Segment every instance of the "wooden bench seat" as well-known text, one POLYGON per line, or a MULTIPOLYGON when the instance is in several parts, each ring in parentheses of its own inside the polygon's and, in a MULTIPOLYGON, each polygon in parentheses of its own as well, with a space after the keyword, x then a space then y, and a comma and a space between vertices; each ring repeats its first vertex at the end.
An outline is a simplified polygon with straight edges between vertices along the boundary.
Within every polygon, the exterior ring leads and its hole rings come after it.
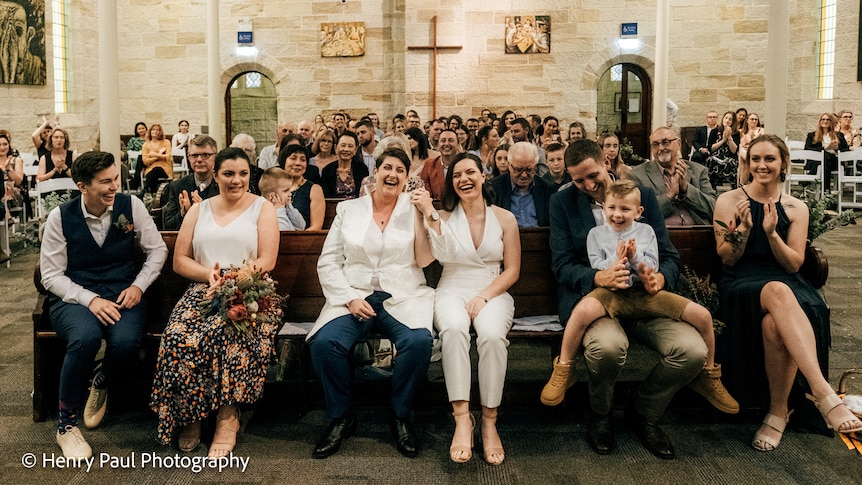
MULTIPOLYGON (((279 292, 289 295, 284 318, 285 322, 310 322, 316 319, 325 300, 317 277, 316 264, 328 231, 305 231, 301 232, 282 232, 277 263, 271 274, 278 283, 279 292)), ((522 262, 520 280, 509 290, 515 301, 515 317, 537 315, 557 315, 556 283, 551 268, 548 228, 521 229, 522 262)), ((64 353, 64 344, 52 329, 45 304, 46 296, 37 267, 34 282, 40 294, 32 315, 34 328, 34 373, 33 420, 44 421, 57 402, 59 371, 64 353)), ((143 348, 149 350, 145 365, 151 373, 157 347, 171 311, 188 286, 188 281, 173 272, 171 261, 177 232, 161 232, 171 254, 160 276, 147 293, 149 304, 149 317, 144 332, 143 348)), ((682 263, 701 275, 709 274, 717 282, 721 272, 721 264, 714 250, 714 240, 711 225, 670 230, 671 240, 679 251, 682 263)), ((825 283, 829 265, 824 254, 816 248, 810 248, 803 269, 807 278, 819 287, 825 283)), ((543 339, 550 343, 552 355, 559 351, 562 332, 537 332, 512 330, 509 335, 510 339, 543 339)), ((295 356, 300 366, 291 379, 306 381, 312 377, 306 355, 295 356)), ((428 285, 435 286, 442 268, 435 262, 425 270, 428 285)), ((304 335, 279 335, 278 339, 300 342, 304 335)))

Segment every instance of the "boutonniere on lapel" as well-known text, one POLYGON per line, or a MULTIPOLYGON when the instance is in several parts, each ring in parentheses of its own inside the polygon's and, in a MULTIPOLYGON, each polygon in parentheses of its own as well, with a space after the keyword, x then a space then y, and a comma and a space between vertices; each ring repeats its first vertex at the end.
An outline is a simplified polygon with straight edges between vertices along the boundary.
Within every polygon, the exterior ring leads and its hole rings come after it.
POLYGON ((124 214, 120 214, 120 215, 117 219, 117 221, 113 223, 114 227, 116 228, 125 234, 128 234, 134 231, 134 224, 129 221, 124 214))

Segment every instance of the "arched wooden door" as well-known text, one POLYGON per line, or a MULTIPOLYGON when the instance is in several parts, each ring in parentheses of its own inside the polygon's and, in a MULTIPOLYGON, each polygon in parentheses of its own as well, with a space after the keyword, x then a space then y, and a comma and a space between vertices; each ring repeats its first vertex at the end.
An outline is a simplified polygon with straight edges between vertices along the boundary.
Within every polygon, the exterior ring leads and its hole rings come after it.
POLYGON ((645 158, 649 158, 649 135, 651 131, 651 113, 652 101, 651 82, 645 70, 635 64, 623 63, 612 66, 600 77, 597 89, 597 135, 605 132, 617 134, 621 138, 626 138, 632 146, 635 153, 645 158))

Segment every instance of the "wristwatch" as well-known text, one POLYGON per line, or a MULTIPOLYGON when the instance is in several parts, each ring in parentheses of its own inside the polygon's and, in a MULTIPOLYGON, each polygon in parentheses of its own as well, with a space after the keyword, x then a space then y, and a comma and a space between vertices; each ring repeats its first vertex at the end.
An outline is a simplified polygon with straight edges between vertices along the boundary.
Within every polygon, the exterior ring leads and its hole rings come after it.
POLYGON ((430 215, 426 216, 426 219, 433 222, 439 221, 440 217, 439 212, 435 210, 430 215))

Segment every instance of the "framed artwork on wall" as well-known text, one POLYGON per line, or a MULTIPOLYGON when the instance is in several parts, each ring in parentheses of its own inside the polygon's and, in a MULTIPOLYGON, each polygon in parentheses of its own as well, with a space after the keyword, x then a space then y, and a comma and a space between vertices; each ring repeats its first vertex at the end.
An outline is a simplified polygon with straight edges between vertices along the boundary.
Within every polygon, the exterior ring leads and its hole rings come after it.
POLYGON ((527 15, 523 16, 505 16, 505 53, 510 54, 539 54, 551 52, 551 20, 549 15, 527 15))
POLYGON ((0 0, 0 33, 0 53, 0 84, 44 85, 46 81, 45 46, 45 0, 0 0))
POLYGON ((363 56, 365 53, 365 36, 366 30, 364 22, 341 22, 337 23, 321 23, 320 32, 321 57, 350 57, 363 56))

